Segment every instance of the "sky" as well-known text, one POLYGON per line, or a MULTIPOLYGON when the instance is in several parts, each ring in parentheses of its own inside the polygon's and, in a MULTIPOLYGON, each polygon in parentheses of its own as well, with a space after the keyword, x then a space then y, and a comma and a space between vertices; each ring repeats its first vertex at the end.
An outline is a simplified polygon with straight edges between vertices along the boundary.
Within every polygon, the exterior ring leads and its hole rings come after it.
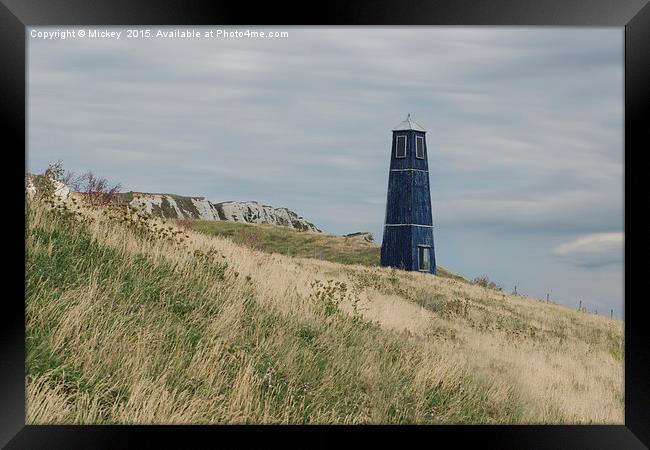
POLYGON ((203 196, 212 201, 253 200, 277 207, 287 207, 331 234, 369 231, 381 242, 386 202, 392 128, 409 114, 426 129, 437 264, 469 278, 486 275, 510 293, 516 284, 519 293, 577 307, 579 300, 591 311, 622 318, 624 297, 623 84, 623 28, 501 27, 182 27, 178 30, 287 31, 285 38, 208 37, 194 38, 155 38, 158 27, 150 27, 153 38, 126 38, 126 28, 98 28, 122 33, 120 38, 44 38, 37 32, 67 30, 59 27, 28 28, 28 131, 27 170, 41 174, 50 162, 61 160, 66 168, 76 172, 92 170, 129 190, 203 196))

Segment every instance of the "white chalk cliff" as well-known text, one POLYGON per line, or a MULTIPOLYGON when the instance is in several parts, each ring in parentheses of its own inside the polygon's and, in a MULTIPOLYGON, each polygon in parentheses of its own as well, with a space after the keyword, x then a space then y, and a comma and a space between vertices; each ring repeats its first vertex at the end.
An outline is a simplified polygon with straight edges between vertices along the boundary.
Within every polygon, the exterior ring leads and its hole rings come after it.
POLYGON ((119 202, 126 202, 138 210, 152 215, 168 218, 211 220, 226 220, 226 221, 285 226, 300 230, 305 230, 321 232, 316 226, 287 208, 277 208, 262 204, 256 201, 246 201, 240 202, 234 201, 215 203, 210 202, 203 197, 189 197, 167 194, 129 192, 118 195, 119 202))
MULTIPOLYGON (((117 193, 117 202, 122 203, 127 203, 138 211, 156 216, 165 218, 215 220, 220 220, 258 224, 269 224, 289 227, 299 230, 321 232, 317 227, 287 208, 276 208, 253 201, 246 201, 242 202, 232 201, 217 203, 213 203, 202 197, 189 197, 170 194, 163 194, 135 192, 117 193)), ((70 189, 63 182, 52 180, 55 187, 55 195, 64 199, 70 195, 70 189)), ((34 175, 26 174, 25 181, 26 194, 31 198, 36 192, 36 187, 32 179, 34 175)))

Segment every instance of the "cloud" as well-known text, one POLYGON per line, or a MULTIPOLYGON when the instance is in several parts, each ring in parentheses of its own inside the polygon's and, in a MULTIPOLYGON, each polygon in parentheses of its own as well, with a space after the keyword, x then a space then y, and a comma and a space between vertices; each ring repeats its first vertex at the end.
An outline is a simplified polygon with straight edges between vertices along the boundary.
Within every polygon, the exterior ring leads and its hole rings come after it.
POLYGON ((623 244, 624 236, 622 232, 613 232, 611 233, 599 233, 582 236, 570 242, 564 243, 559 245, 553 249, 552 254, 561 259, 582 267, 599 267, 623 262, 623 244))
POLYGON ((520 189, 514 190, 506 186, 491 186, 483 190, 467 190, 456 193, 447 193, 444 197, 434 194, 434 221, 441 226, 463 226, 469 228, 487 228, 507 234, 548 234, 565 233, 569 234, 598 232, 604 230, 620 230, 623 226, 623 216, 620 206, 623 196, 621 191, 622 187, 605 190, 600 187, 590 189, 580 188, 576 185, 559 188, 551 186, 546 187, 537 183, 516 183, 520 189))

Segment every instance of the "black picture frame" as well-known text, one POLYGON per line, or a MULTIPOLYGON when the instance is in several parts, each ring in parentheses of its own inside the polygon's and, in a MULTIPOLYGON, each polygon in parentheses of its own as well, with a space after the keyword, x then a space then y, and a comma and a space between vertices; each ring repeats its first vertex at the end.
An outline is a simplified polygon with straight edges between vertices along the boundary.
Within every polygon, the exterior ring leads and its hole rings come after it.
MULTIPOLYGON (((263 3, 166 0, 129 1, 125 0, 0 0, 0 106, 5 157, 10 154, 13 162, 4 166, 10 194, 5 197, 5 219, 12 219, 17 234, 24 223, 24 175, 26 148, 26 27, 42 25, 241 25, 295 24, 306 25, 455 25, 617 26, 625 29, 625 262, 634 261, 633 254, 649 247, 637 241, 643 234, 634 230, 639 222, 629 219, 644 202, 632 200, 636 189, 640 189, 647 171, 642 164, 631 165, 633 159, 648 149, 648 124, 644 119, 650 115, 650 7, 647 0, 500 0, 412 1, 374 0, 293 5, 268 2, 263 3)), ((306 426, 25 426, 25 306, 19 297, 24 294, 25 242, 6 234, 4 242, 13 244, 6 256, 6 279, 13 289, 5 289, 0 330, 0 444, 9 448, 115 448, 149 446, 156 441, 163 446, 172 446, 176 439, 202 439, 210 446, 226 444, 221 433, 235 434, 237 446, 249 441, 255 431, 287 443, 285 432, 301 434, 308 440, 298 445, 312 445, 315 433, 324 436, 334 430, 351 437, 398 438, 403 441, 415 434, 430 446, 452 441, 455 447, 470 443, 496 448, 552 448, 635 449, 650 446, 650 341, 644 307, 645 296, 626 295, 624 310, 625 330, 625 425, 615 426, 584 425, 514 426, 428 426, 386 427, 378 426, 342 427, 306 426)), ((632 294, 634 285, 642 283, 644 266, 625 264, 625 293, 632 294)))

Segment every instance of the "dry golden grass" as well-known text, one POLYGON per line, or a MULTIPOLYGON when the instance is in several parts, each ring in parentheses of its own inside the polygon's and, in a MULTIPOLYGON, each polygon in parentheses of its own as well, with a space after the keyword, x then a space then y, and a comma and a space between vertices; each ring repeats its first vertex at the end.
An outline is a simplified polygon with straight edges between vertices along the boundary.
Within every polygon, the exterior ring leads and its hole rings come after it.
POLYGON ((79 208, 70 201, 54 210, 35 200, 28 206, 27 269, 27 423, 61 423, 623 423, 622 323, 538 300, 509 295, 455 279, 356 265, 346 265, 255 251, 228 240, 191 231, 155 231, 173 224, 116 213, 112 219, 102 209, 79 208))

